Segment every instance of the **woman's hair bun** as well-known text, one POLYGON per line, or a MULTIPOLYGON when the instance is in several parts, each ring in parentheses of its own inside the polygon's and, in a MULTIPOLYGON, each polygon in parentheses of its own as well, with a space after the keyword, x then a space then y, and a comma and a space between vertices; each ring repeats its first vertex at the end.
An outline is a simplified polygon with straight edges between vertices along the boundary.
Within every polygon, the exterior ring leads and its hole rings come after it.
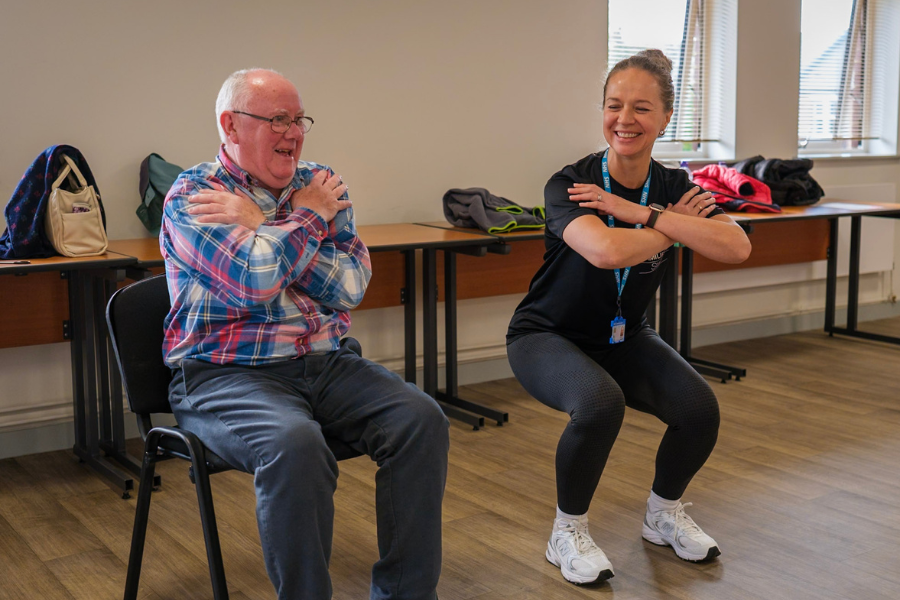
POLYGON ((670 59, 659 49, 647 49, 638 53, 636 56, 644 57, 653 63, 659 68, 671 73, 673 65, 670 59))
POLYGON ((660 95, 666 111, 672 111, 674 104, 674 85, 671 76, 673 65, 670 59, 659 49, 647 49, 620 61, 610 70, 604 83, 603 92, 604 105, 606 100, 607 85, 612 77, 618 72, 633 68, 640 69, 652 75, 659 85, 660 95))

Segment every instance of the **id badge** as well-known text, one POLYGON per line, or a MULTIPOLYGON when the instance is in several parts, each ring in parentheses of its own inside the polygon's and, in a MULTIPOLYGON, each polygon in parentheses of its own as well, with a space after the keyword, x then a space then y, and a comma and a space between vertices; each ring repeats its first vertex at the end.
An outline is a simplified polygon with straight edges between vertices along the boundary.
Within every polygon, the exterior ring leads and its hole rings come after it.
POLYGON ((616 316, 611 322, 612 334, 610 338, 610 344, 616 344, 624 341, 625 331, 625 326, 626 322, 624 318, 620 316, 616 316))

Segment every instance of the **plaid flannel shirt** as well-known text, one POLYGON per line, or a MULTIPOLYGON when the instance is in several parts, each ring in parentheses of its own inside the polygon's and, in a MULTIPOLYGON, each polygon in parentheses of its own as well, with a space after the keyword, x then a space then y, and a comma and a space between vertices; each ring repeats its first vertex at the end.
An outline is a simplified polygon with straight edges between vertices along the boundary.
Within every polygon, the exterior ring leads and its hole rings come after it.
POLYGON ((296 358, 308 353, 334 351, 350 326, 350 310, 360 303, 371 275, 370 253, 357 235, 351 208, 340 211, 330 223, 307 208, 291 209, 290 198, 293 191, 307 186, 317 172, 329 167, 301 161, 292 180, 278 198, 256 184, 252 177, 233 162, 221 147, 217 162, 201 164, 179 175, 166 197, 159 242, 164 259, 172 307, 165 321, 164 357, 169 367, 177 368, 186 357, 219 364, 231 363, 254 365, 296 358), (239 188, 259 205, 267 221, 254 231, 238 225, 201 224, 188 212, 190 195, 211 187, 212 182, 220 183, 233 192, 239 188))

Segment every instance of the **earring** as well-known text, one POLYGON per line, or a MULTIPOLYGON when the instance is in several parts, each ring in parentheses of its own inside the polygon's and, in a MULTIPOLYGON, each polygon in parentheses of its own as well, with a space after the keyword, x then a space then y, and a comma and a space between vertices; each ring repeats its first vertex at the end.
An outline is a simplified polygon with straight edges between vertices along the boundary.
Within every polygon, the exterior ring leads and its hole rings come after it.
POLYGON ((665 129, 659 132, 659 137, 663 137, 665 135, 666 131, 665 129))

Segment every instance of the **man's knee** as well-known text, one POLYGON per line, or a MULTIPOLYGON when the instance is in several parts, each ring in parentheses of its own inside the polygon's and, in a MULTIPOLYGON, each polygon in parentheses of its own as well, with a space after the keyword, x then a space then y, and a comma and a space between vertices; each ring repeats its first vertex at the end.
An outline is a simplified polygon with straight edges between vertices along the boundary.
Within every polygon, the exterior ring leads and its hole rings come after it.
POLYGON ((416 452, 422 452, 445 456, 449 449, 449 421, 435 400, 414 387, 409 386, 409 393, 403 394, 396 409, 392 414, 388 436, 394 441, 390 444, 396 448, 414 448, 416 452))
POLYGON ((408 421, 412 425, 410 435, 423 440, 430 440, 440 446, 449 447, 449 421, 435 400, 416 389, 407 400, 406 407, 409 417, 408 421))
POLYGON ((326 442, 319 424, 314 421, 306 419, 285 419, 272 425, 263 443, 262 460, 268 464, 278 462, 282 464, 282 469, 287 469, 299 475, 319 471, 333 472, 336 478, 336 461, 326 442))

